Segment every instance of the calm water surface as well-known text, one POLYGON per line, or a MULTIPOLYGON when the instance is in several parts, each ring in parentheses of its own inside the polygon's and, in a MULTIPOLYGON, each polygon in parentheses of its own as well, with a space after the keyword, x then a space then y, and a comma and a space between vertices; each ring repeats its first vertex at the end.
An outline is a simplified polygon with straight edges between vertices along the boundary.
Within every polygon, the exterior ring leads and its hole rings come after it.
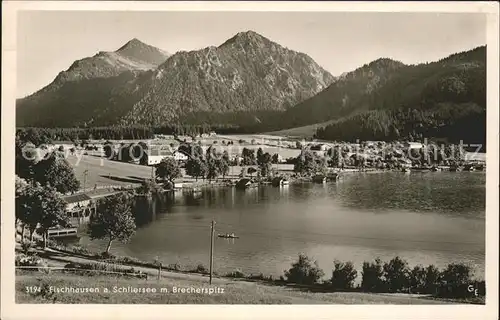
MULTIPOLYGON (((216 220, 216 233, 235 232, 241 239, 215 239, 214 267, 220 274, 238 269, 244 272, 280 276, 297 257, 298 253, 304 253, 317 260, 329 277, 334 259, 353 261, 359 271, 362 263, 377 257, 388 260, 399 254, 412 266, 418 264, 434 264, 441 267, 451 262, 468 262, 475 266, 477 276, 482 277, 484 273, 485 251, 485 174, 478 172, 435 172, 406 174, 395 173, 360 173, 346 174, 336 183, 323 185, 313 184, 295 184, 284 188, 264 187, 252 190, 241 191, 230 188, 206 190, 198 195, 178 194, 170 200, 153 203, 140 214, 144 219, 132 240, 125 245, 115 241, 111 250, 114 254, 131 256, 150 261, 158 257, 165 263, 178 263, 184 266, 194 266, 200 263, 209 266, 210 222, 216 220)), ((105 248, 105 241, 90 241, 84 236, 79 242, 92 248, 101 250, 105 248)))

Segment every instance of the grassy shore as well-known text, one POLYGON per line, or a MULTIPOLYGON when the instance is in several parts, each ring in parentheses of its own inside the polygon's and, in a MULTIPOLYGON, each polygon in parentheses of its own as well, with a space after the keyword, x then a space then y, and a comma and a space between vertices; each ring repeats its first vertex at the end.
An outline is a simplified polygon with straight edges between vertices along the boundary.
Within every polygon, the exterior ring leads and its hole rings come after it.
POLYGON ((36 254, 44 260, 44 266, 34 269, 17 269, 16 274, 16 298, 19 303, 53 303, 54 299, 58 303, 186 303, 256 304, 445 304, 449 303, 460 304, 484 304, 484 296, 459 300, 455 299, 448 300, 425 295, 400 293, 396 294, 384 293, 369 293, 356 290, 348 292, 333 292, 331 288, 322 284, 312 285, 298 285, 280 280, 267 278, 261 275, 228 274, 224 275, 214 275, 212 288, 224 288, 224 293, 217 289, 212 292, 185 294, 172 292, 173 287, 208 288, 209 284, 206 268, 199 269, 171 268, 165 265, 160 274, 156 264, 130 259, 117 258, 110 260, 104 260, 86 255, 51 249, 36 249, 36 254), (101 288, 99 292, 41 294, 37 292, 27 292, 26 288, 42 288, 43 286, 78 288, 101 288), (114 286, 128 288, 155 288, 157 292, 144 294, 131 292, 123 293, 113 292, 114 286), (167 288, 170 293, 162 292, 160 288, 167 288), (92 268, 96 265, 106 268, 92 268), (105 293, 104 288, 110 290, 105 293))
POLYGON ((121 276, 87 276, 63 273, 55 273, 47 274, 36 271, 32 272, 18 271, 16 277, 16 303, 63 303, 132 304, 136 303, 145 304, 446 304, 451 302, 430 299, 418 296, 362 293, 352 292, 316 292, 299 288, 268 285, 264 283, 233 280, 223 281, 215 281, 212 286, 208 286, 208 279, 197 280, 193 279, 172 279, 168 278, 154 279, 134 279, 121 276), (28 293, 27 288, 43 287, 43 285, 54 288, 97 288, 100 292, 74 293, 51 293, 47 289, 45 295, 37 292, 28 293), (206 291, 186 293, 174 292, 175 288, 189 288, 202 290, 210 288, 214 289, 213 294, 206 291), (156 293, 134 293, 128 288, 146 288, 156 293), (116 292, 115 288, 125 288, 126 293, 116 292))

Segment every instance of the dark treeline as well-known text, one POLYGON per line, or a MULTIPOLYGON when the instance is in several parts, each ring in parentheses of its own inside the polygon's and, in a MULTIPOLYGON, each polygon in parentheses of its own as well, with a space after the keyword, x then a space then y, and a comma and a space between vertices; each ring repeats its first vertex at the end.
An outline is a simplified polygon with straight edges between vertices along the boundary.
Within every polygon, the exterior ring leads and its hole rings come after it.
POLYGON ((317 130, 316 137, 322 139, 347 141, 366 140, 400 140, 423 141, 423 139, 445 138, 450 142, 458 144, 461 140, 465 143, 486 144, 486 110, 476 104, 468 103, 458 105, 442 103, 437 109, 426 110, 410 109, 384 110, 373 110, 360 113, 340 120, 317 130))
POLYGON ((354 72, 348 77, 335 83, 316 96, 292 108, 275 118, 266 120, 269 125, 275 124, 276 128, 304 126, 329 120, 336 120, 334 124, 318 132, 318 137, 342 140, 365 139, 370 140, 419 135, 424 137, 437 136, 456 141, 467 138, 472 143, 485 143, 486 129, 486 47, 480 47, 468 52, 463 52, 436 62, 390 69, 386 66, 366 66, 354 72))
POLYGON ((106 127, 84 128, 18 128, 16 132, 16 136, 19 140, 32 142, 36 145, 58 141, 67 141, 90 140, 94 139, 99 140, 103 139, 107 140, 138 139, 152 139, 155 134, 174 135, 182 135, 195 136, 201 134, 207 134, 213 131, 219 134, 229 134, 244 133, 246 131, 238 126, 225 124, 221 125, 210 125, 206 124, 200 125, 188 125, 190 124, 180 125, 175 124, 173 125, 167 125, 159 127, 139 126, 118 126, 106 127))

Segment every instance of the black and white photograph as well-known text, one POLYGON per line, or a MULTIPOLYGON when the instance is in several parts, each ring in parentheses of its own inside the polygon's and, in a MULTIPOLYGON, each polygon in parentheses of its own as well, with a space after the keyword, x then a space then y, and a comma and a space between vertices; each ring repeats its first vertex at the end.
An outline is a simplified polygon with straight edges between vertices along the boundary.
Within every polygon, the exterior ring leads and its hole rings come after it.
MULTIPOLYGON (((498 52, 498 41, 490 45, 492 23, 498 27, 498 4, 475 11, 386 10, 288 10, 285 4, 274 10, 237 10, 235 2, 220 10, 186 4, 184 10, 159 2, 151 10, 119 10, 118 3, 106 9, 71 9, 71 5, 13 11, 12 47, 2 49, 14 57, 9 79, 12 99, 5 103, 2 89, 2 124, 7 123, 6 108, 10 113, 9 131, 2 130, 2 265, 8 255, 13 273, 1 277, 12 281, 12 303, 19 305, 169 305, 434 305, 484 308, 498 303, 498 81, 498 52), (11 198, 9 210, 3 207, 5 198, 11 198)), ((484 319, 496 318, 491 312, 484 319)))

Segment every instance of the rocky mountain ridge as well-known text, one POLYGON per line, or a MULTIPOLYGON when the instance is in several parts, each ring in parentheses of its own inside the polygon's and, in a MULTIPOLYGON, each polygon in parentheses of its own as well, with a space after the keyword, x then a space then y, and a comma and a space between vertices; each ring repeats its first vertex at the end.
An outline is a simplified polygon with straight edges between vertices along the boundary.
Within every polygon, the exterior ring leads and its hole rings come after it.
POLYGON ((56 126, 121 125, 141 124, 157 126, 167 121, 181 121, 208 122, 219 121, 221 117, 205 118, 206 113, 220 115, 229 121, 234 113, 249 114, 241 117, 240 122, 259 120, 255 113, 264 110, 282 111, 318 93, 334 81, 334 77, 318 65, 307 55, 290 50, 252 31, 241 32, 217 47, 213 46, 199 50, 178 52, 157 65, 163 58, 164 52, 134 39, 115 52, 101 52, 93 57, 76 61, 68 70, 60 73, 52 84, 29 97, 17 101, 17 116, 18 126, 56 126))

